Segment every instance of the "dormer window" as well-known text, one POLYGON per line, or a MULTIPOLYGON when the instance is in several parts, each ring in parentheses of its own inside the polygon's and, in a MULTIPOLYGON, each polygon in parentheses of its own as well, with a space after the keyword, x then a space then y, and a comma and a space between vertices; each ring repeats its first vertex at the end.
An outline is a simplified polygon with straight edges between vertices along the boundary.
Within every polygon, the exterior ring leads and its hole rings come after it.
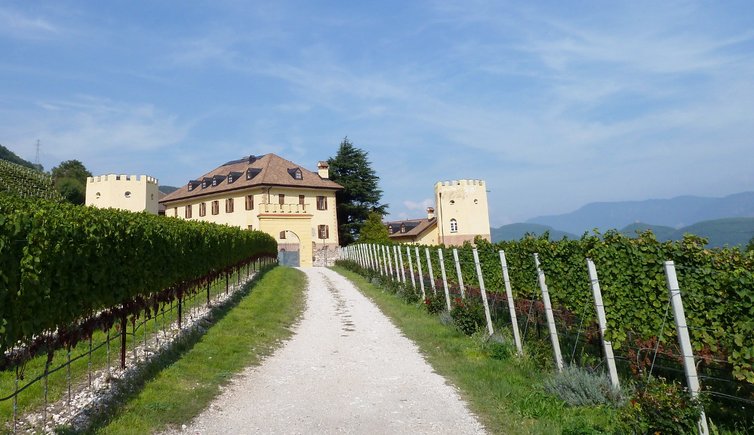
POLYGON ((406 227, 404 223, 402 223, 400 227, 400 233, 406 233, 406 227))
POLYGON ((261 169, 259 168, 248 168, 246 172, 246 180, 250 180, 252 179, 261 172, 261 169))
POLYGON ((295 179, 298 180, 302 180, 303 178, 302 172, 300 168, 290 168, 292 169, 288 169, 289 174, 295 179))
POLYGON ((201 182, 202 189, 209 187, 211 184, 212 186, 212 178, 206 177, 205 176, 202 180, 202 184, 201 182))
POLYGON ((222 182, 226 177, 223 175, 214 175, 212 178, 212 186, 214 187, 222 183, 222 182))
POLYGON ((392 225, 388 225, 387 227, 389 234, 393 234, 393 227, 392 225))
POLYGON ((187 185, 188 191, 192 191, 198 186, 202 184, 202 182, 198 180, 190 180, 187 185))
POLYGON ((234 182, 240 177, 242 173, 240 172, 230 172, 227 177, 228 183, 228 184, 232 184, 234 182))

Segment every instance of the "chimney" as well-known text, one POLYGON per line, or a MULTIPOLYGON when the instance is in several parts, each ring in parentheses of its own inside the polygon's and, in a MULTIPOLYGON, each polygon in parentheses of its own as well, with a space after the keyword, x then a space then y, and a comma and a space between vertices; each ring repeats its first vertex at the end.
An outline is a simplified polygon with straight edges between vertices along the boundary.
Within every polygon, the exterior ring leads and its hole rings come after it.
POLYGON ((429 207, 426 209, 427 213, 427 219, 430 220, 434 219, 435 217, 435 212, 434 208, 430 207, 429 207))
POLYGON ((327 162, 325 161, 320 161, 318 164, 318 175, 323 179, 329 179, 329 166, 327 162))

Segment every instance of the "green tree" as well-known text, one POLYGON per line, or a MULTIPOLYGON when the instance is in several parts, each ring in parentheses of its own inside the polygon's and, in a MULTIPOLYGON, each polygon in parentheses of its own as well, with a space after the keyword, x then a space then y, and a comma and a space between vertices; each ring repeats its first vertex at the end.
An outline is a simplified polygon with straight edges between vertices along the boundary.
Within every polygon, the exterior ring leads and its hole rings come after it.
POLYGON ((87 177, 93 176, 79 160, 68 160, 61 163, 52 169, 51 174, 53 182, 56 188, 66 200, 72 203, 81 205, 85 203, 86 185, 87 177))
POLYGON ((751 238, 746 247, 746 251, 749 252, 754 252, 754 237, 751 238))
POLYGON ((375 212, 370 212, 367 219, 363 224, 360 233, 359 241, 366 243, 385 243, 389 242, 389 234, 385 225, 382 221, 382 214, 375 212))
POLYGON ((336 193, 339 238, 341 245, 347 245, 358 239, 362 226, 367 219, 370 213, 375 212, 381 216, 386 213, 387 205, 380 203, 382 192, 378 187, 379 178, 371 167, 367 152, 355 147, 345 136, 335 157, 328 160, 330 168, 330 178, 344 187, 342 191, 336 193))

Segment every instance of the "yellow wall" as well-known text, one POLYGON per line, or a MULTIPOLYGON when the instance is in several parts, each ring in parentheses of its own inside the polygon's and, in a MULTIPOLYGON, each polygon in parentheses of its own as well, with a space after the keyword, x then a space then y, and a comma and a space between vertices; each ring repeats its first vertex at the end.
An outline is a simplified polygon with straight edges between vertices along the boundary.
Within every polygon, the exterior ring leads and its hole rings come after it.
MULTIPOLYGON (((338 244, 337 219, 335 197, 335 192, 330 190, 298 189, 283 187, 257 187, 237 191, 214 194, 166 203, 166 216, 185 219, 185 207, 190 204, 192 208, 192 216, 189 220, 198 220, 263 231, 274 237, 280 245, 292 243, 288 235, 285 240, 280 239, 280 231, 291 231, 298 235, 300 242, 301 267, 312 266, 313 249, 336 249, 338 244), (318 225, 328 225, 329 238, 322 240, 318 238, 318 225), (325 196, 327 200, 327 210, 317 210, 317 196, 325 196), (254 210, 245 210, 246 198, 249 194, 254 196, 254 210), (232 213, 226 213, 225 200, 233 197, 234 209, 232 213), (219 201, 219 212, 216 216, 212 214, 212 201, 219 201), (206 216, 199 216, 199 203, 206 203, 206 216), (279 204, 279 194, 285 194, 284 205, 279 204), (303 207, 299 202, 299 195, 304 195, 303 207)), ((211 192, 211 187, 206 187, 207 191, 211 192)))
POLYGON ((481 180, 455 180, 435 183, 435 197, 436 205, 435 209, 438 225, 438 240, 441 244, 450 245, 460 245, 467 240, 472 242, 477 235, 490 240, 490 231, 488 205, 485 181, 481 180), (451 219, 455 219, 458 225, 457 232, 451 231, 451 219))
POLYGON ((84 204, 101 208, 115 208, 137 212, 146 211, 153 214, 158 214, 158 179, 144 175, 127 175, 109 174, 95 177, 88 177, 86 188, 86 200, 84 204))
POLYGON ((313 262, 312 239, 311 233, 312 217, 309 215, 260 215, 260 230, 274 236, 279 244, 286 244, 295 243, 297 237, 299 242, 300 262, 300 267, 311 267, 313 262), (286 239, 281 239, 280 234, 284 230, 286 239))

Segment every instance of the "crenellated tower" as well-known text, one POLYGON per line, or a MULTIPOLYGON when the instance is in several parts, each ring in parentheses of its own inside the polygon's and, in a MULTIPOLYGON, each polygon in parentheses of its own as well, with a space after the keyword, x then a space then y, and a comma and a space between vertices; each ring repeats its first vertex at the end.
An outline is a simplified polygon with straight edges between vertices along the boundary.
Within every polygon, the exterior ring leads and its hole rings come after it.
POLYGON ((438 238, 439 243, 448 246, 461 245, 466 241, 472 242, 478 235, 490 242, 491 238, 486 183, 482 180, 452 180, 435 183, 435 211, 437 220, 438 238))

